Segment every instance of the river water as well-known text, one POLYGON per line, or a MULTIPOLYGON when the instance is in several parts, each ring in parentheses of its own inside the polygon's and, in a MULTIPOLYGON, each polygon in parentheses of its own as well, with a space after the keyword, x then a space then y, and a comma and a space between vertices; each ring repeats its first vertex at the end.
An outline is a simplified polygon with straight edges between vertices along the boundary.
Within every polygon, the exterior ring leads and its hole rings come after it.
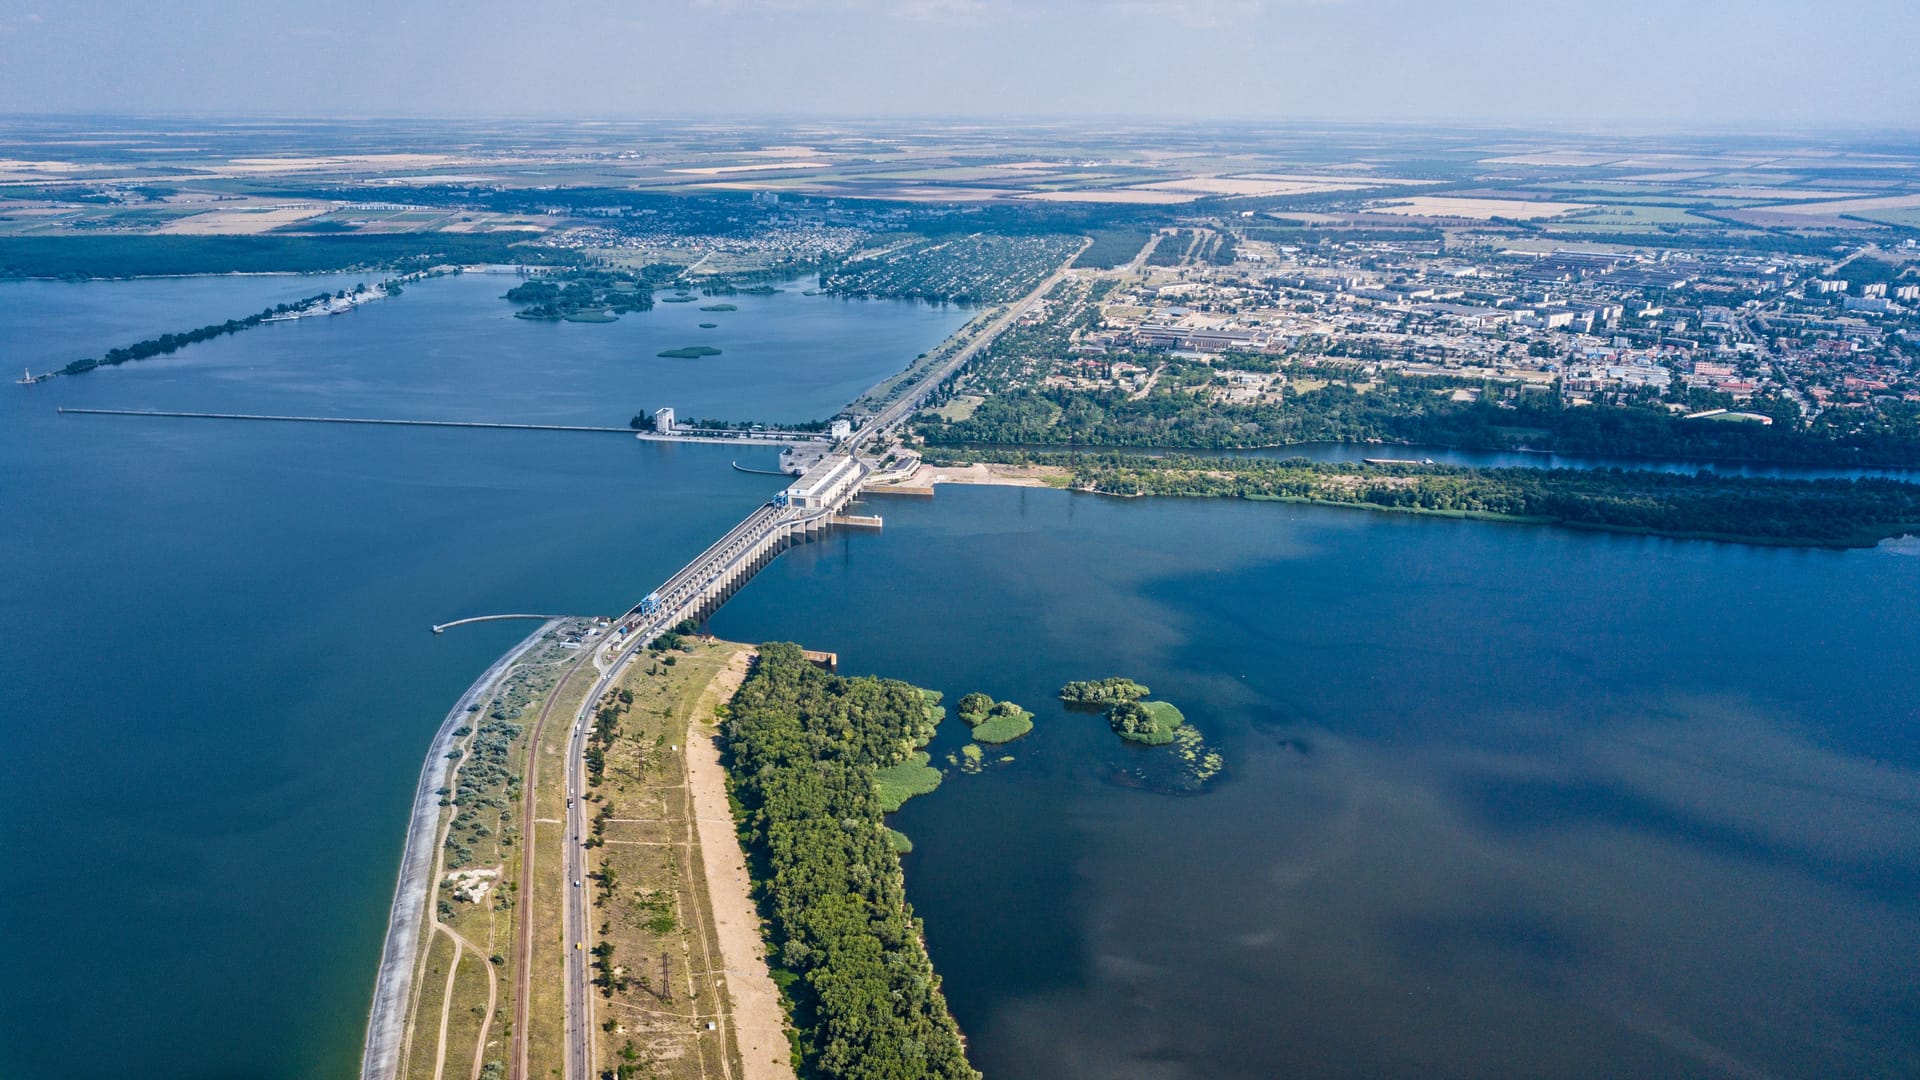
MULTIPOLYGON (((909 892, 976 1062, 990 1077, 1920 1076, 1920 659, 1913 650, 1920 564, 1911 541, 1862 552, 1790 551, 1233 501, 1112 499, 1045 490, 942 487, 934 500, 871 499, 885 531, 843 534, 782 556, 713 620, 724 637, 795 639, 838 652, 844 671, 892 674, 949 694, 981 690, 1035 710, 1036 732, 1008 748, 1016 760, 912 801, 894 820, 917 844, 907 861, 909 892), (1208 794, 1181 798, 1115 784, 1114 771, 1140 760, 1093 715, 1067 712, 1052 696, 1066 680, 1131 675, 1180 708, 1228 758, 1228 774, 1208 794)), ((939 760, 966 740, 953 720, 932 748, 939 760)))
MULTIPOLYGON (((526 323, 498 298, 512 278, 474 275, 426 282, 349 314, 260 327, 161 358, 24 388, 0 384, 0 696, 0 926, 6 926, 8 972, 0 981, 0 1076, 339 1077, 354 1074, 414 779, 437 720, 492 658, 528 632, 526 623, 482 624, 431 637, 429 624, 492 612, 619 612, 781 486, 782 480, 730 470, 731 447, 642 443, 624 436, 57 416, 55 406, 543 421, 621 426, 640 406, 743 419, 821 419, 952 332, 965 312, 784 294, 730 298, 739 311, 706 314, 680 303, 604 325, 526 323), (658 359, 657 352, 704 341, 724 350, 706 361, 658 359)), ((130 282, 0 284, 0 361, 40 371, 150 335, 225 319, 358 280, 251 277, 130 282)))
MULTIPOLYGON (((838 650, 845 670, 891 674, 956 695, 977 688, 1035 709, 1037 730, 982 776, 954 775, 895 820, 914 840, 908 887, 976 1061, 991 1077, 1882 1076, 1920 1073, 1920 663, 1912 649, 1920 560, 1911 541, 1854 552, 1773 550, 1274 504, 1097 498, 1042 490, 943 487, 934 501, 872 500, 885 530, 842 534, 784 554, 713 620, 720 634, 838 650), (1115 782, 1141 755, 1051 697, 1065 680, 1130 674, 1179 706, 1227 756, 1228 773, 1204 795, 1169 796, 1115 782)), ((0 1075, 49 1078, 121 1069, 158 1077, 340 1077, 354 1069, 411 788, 431 732, 458 692, 526 627, 492 623, 432 638, 425 626, 455 616, 514 610, 613 611, 631 602, 781 484, 726 468, 738 451, 604 436, 58 417, 54 405, 616 423, 641 406, 772 421, 821 417, 947 334, 965 313, 799 296, 737 297, 734 314, 668 304, 609 326, 516 322, 496 298, 510 281, 471 276, 428 283, 346 316, 265 327, 162 359, 0 394, 0 679, 8 709, 0 720, 0 922, 13 932, 0 998, 0 1075), (724 349, 708 361, 659 360, 657 351, 702 342, 724 349)), ((228 317, 317 290, 302 278, 0 286, 0 343, 7 364, 41 369, 148 334, 228 317)), ((952 723, 933 748, 942 757, 964 742, 952 723)))

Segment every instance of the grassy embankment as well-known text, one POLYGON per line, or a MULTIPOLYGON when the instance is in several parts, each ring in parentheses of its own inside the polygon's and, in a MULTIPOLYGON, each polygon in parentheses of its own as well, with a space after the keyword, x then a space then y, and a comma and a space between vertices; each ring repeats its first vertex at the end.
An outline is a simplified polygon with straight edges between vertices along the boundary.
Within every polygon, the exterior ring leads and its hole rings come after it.
POLYGON ((692 716, 715 677, 745 646, 718 642, 637 659, 613 691, 596 707, 593 745, 601 755, 596 784, 590 755, 588 790, 595 943, 596 1020, 601 1024, 595 1073, 694 1080, 698 1078, 743 1075, 728 1007, 721 956, 690 796, 684 744, 692 716), (661 956, 668 958, 668 978, 663 983, 661 956))
POLYGON ((507 1065, 512 1010, 511 945, 519 897, 520 801, 528 732, 534 717, 561 670, 579 656, 550 639, 534 647, 503 674, 480 709, 468 714, 456 732, 457 765, 441 793, 443 802, 436 870, 428 899, 431 938, 410 1007, 410 1036, 403 1060, 405 1076, 433 1076, 444 1052, 446 1075, 471 1075, 477 1053, 481 1064, 507 1065), (449 880, 450 875, 478 871, 487 888, 462 900, 449 880), (447 993, 446 974, 455 959, 453 933, 472 944, 460 956, 451 995, 447 993), (488 1013, 490 970, 494 1008, 488 1013), (444 1022, 447 1034, 443 1048, 439 1034, 444 1022))
POLYGON ((401 1075, 409 1080, 433 1080, 439 1068, 441 1022, 447 1008, 446 977, 455 955, 455 944, 446 934, 432 933, 424 964, 416 971, 413 1014, 410 1020, 408 1038, 409 1052, 404 1055, 401 1075))
POLYGON ((1886 538, 1920 530, 1920 485, 1885 479, 1791 479, 1608 469, 1589 470, 1357 464, 1174 455, 1031 453, 1000 451, 929 452, 930 462, 987 460, 1061 468, 1074 489, 1121 496, 1162 495, 1309 503, 1352 508, 1776 546, 1868 547, 1886 538))

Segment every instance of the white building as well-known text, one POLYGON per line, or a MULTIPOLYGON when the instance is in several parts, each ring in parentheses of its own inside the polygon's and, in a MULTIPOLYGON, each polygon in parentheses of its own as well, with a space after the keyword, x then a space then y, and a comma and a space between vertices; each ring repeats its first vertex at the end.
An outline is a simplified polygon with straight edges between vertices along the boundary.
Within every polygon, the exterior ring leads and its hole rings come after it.
POLYGON ((671 434, 674 428, 675 420, 674 410, 670 407, 666 407, 657 410, 653 415, 655 429, 658 434, 671 434))
POLYGON ((783 493, 789 505, 806 509, 826 508, 835 504, 863 479, 865 469, 857 459, 847 455, 832 455, 823 459, 810 468, 783 493))
POLYGON ((829 429, 830 437, 836 441, 844 440, 850 436, 852 429, 850 421, 843 419, 838 419, 831 422, 829 429))

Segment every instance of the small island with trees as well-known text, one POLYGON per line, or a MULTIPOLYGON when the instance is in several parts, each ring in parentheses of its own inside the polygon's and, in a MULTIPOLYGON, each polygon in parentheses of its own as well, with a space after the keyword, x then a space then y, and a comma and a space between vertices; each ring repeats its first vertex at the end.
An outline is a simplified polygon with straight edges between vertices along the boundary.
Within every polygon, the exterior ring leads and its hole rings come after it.
POLYGON ((1174 741, 1175 732, 1186 724, 1185 718, 1178 708, 1167 702, 1144 702, 1133 700, 1123 700, 1115 703, 1108 709, 1106 715, 1112 730, 1124 740, 1146 746, 1162 746, 1174 741))
POLYGON ((1155 781, 1143 767, 1128 772, 1133 781, 1181 793, 1199 792, 1224 770, 1224 756, 1207 744, 1199 731, 1186 721, 1184 714, 1169 702, 1143 700, 1151 694, 1150 688, 1129 678, 1116 677, 1099 680, 1073 681, 1062 687, 1057 696, 1070 708, 1090 711, 1103 709, 1111 730, 1124 741, 1148 749, 1172 745, 1174 758, 1178 761, 1178 776, 1155 781))
POLYGON ((711 346, 695 345, 660 351, 657 356, 664 358, 689 359, 698 359, 721 355, 723 350, 711 346))
POLYGON ((654 263, 635 271, 572 268, 528 280, 505 293, 504 299, 520 307, 515 317, 536 321, 611 322, 623 313, 648 311, 654 306, 653 287, 679 277, 682 266, 654 263))
POLYGON ((1033 714, 1010 701, 995 702, 986 694, 974 692, 963 696, 956 704, 959 715, 970 727, 973 740, 977 743, 992 745, 1006 743, 1027 735, 1033 728, 1033 714))
POLYGON ((1070 706, 1102 708, 1120 702, 1136 702, 1151 695, 1151 689, 1124 676, 1100 680, 1068 682, 1059 692, 1059 698, 1070 706))

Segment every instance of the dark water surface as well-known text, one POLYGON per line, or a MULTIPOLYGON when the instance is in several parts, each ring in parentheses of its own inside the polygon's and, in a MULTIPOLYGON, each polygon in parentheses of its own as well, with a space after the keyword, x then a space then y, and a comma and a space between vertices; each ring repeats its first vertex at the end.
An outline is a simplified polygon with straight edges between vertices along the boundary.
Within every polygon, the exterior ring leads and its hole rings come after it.
MULTIPOLYGON (((1017 761, 976 777, 956 774, 894 819, 917 843, 907 862, 909 890, 977 1064, 991 1077, 1883 1077, 1920 1075, 1920 559, 1911 540, 1860 552, 1778 550, 1229 501, 1107 499, 1052 491, 942 487, 936 500, 870 499, 885 532, 844 534, 783 556, 713 620, 719 634, 745 639, 790 638, 839 652, 844 671, 892 674, 955 696, 977 688, 1037 710, 1036 733, 1010 747, 1017 761), (1065 680, 1132 675, 1181 708, 1228 756, 1227 779, 1199 797, 1164 796, 1109 783, 1110 766, 1140 753, 1051 697, 1065 680)), ((933 747, 939 758, 965 741, 953 720, 933 747)))
MULTIPOLYGON (((513 611, 621 611, 774 491, 782 481, 732 472, 728 447, 644 444, 628 437, 55 416, 55 405, 475 418, 621 425, 642 404, 731 417, 820 418, 945 337, 964 312, 783 295, 736 298, 737 313, 701 313, 725 355, 703 362, 656 359, 657 351, 689 343, 694 305, 670 305, 608 325, 528 324, 497 298, 513 279, 475 275, 426 283, 346 315, 267 326, 157 359, 26 388, 0 384, 0 820, 0 916, 7 968, 0 978, 0 1077, 340 1077, 354 1075, 413 785, 430 735, 463 688, 529 626, 487 623, 432 637, 426 627, 456 616, 513 611)), ((0 285, 0 360, 41 370, 146 336, 213 322, 359 279, 281 278, 0 285)))
MULTIPOLYGON (((893 674, 955 695, 978 688, 1038 710, 1037 731, 985 776, 957 776, 904 810, 910 893, 977 1061, 991 1077, 1900 1076, 1920 1074, 1920 566, 1911 541, 1853 553, 1772 550, 1268 504, 1091 498, 1041 490, 946 488, 934 502, 874 501, 884 532, 845 534, 783 555, 717 617, 719 633, 838 649, 848 670, 893 674), (1133 760, 1096 716, 1066 713, 1050 697, 1064 680, 1131 674, 1183 709, 1228 756, 1228 775, 1210 794, 1182 799, 1114 785, 1111 767, 1133 760)), ((354 1071, 411 788, 429 735, 460 690, 527 627, 494 623, 431 638, 429 622, 507 610, 613 611, 631 602, 780 485, 726 469, 736 450, 591 436, 55 417, 54 405, 621 424, 639 406, 771 420, 818 418, 945 336, 965 313, 798 296, 734 297, 734 314, 669 304, 611 325, 526 324, 496 299, 512 280, 471 276, 423 285, 348 315, 267 327, 156 360, 27 389, 0 385, 0 917, 8 946, 0 993, 0 1076, 341 1077, 354 1071), (707 361, 659 360, 658 350, 703 342, 725 350, 707 361)), ((214 321, 318 290, 305 278, 0 286, 0 360, 41 369, 152 333, 214 321)))

